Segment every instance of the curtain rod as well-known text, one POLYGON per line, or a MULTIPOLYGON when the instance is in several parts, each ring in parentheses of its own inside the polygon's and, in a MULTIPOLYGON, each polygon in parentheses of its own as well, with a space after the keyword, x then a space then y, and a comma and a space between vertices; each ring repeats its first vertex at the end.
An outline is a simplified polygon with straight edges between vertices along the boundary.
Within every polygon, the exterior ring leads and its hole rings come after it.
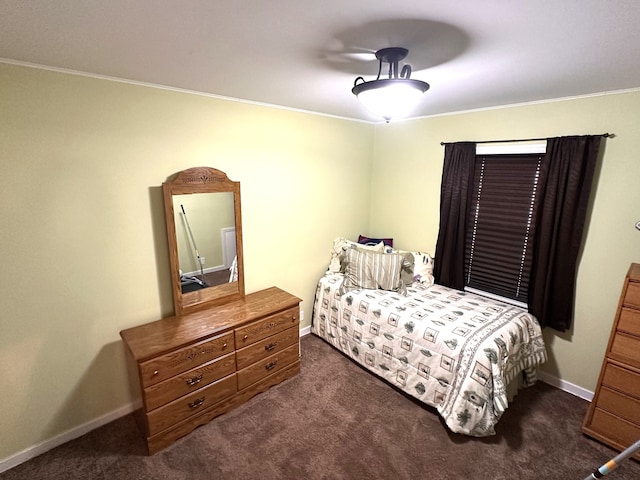
MULTIPOLYGON (((471 142, 465 142, 468 143, 484 144, 493 143, 512 143, 517 142, 538 141, 547 140, 552 137, 547 137, 545 138, 534 138, 522 139, 500 140, 479 141, 471 142)), ((612 133, 605 133, 601 134, 591 135, 594 136, 599 136, 607 138, 613 138, 616 136, 612 133)), ((440 145, 444 146, 444 145, 456 143, 461 143, 459 142, 440 142, 440 145)))

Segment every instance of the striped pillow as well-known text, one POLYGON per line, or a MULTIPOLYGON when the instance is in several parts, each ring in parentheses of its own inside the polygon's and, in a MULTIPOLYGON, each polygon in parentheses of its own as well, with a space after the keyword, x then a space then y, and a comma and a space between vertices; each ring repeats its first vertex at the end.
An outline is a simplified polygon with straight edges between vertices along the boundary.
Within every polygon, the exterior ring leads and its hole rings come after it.
POLYGON ((347 250, 346 261, 346 267, 344 275, 344 280, 341 289, 341 293, 358 288, 365 289, 376 289, 392 291, 406 295, 406 289, 400 273, 403 265, 406 260, 404 256, 399 254, 364 251, 355 248, 351 248, 347 250))
POLYGON ((375 245, 366 245, 357 243, 349 240, 344 237, 338 237, 334 240, 331 254, 331 258, 327 273, 340 273, 344 272, 346 259, 346 252, 351 248, 356 247, 363 250, 370 250, 380 252, 385 251, 385 246, 382 241, 375 245))

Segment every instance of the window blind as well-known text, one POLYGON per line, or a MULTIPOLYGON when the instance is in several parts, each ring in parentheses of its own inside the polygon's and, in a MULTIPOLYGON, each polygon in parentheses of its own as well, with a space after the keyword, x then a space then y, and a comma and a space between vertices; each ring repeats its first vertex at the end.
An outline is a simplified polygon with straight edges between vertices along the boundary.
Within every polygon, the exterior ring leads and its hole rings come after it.
POLYGON ((476 160, 472 201, 467 232, 465 262, 465 272, 466 286, 526 303, 531 259, 530 239, 532 238, 536 211, 536 193, 542 156, 538 154, 503 154, 477 156, 476 160))

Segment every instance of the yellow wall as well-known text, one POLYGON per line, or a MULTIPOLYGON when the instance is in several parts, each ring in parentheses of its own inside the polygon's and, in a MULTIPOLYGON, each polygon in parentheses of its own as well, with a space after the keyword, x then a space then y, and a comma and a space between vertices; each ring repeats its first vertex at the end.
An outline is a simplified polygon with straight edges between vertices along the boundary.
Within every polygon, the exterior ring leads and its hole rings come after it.
POLYGON ((395 237, 394 246, 405 249, 421 249, 434 252, 437 238, 439 215, 439 193, 444 149, 439 142, 511 139, 613 132, 617 137, 604 140, 603 159, 596 172, 585 235, 584 248, 579 262, 573 330, 562 334, 545 328, 550 360, 542 369, 547 373, 589 391, 594 391, 625 274, 631 262, 640 262, 640 232, 633 227, 640 218, 640 136, 637 129, 640 124, 640 91, 578 99, 413 120, 376 127, 371 225, 371 235, 395 237))
POLYGON ((2 261, 0 339, 0 433, 0 460, 130 403, 120 330, 172 314, 161 185, 173 173, 193 166, 211 166, 226 172, 230 179, 241 182, 246 288, 249 292, 276 285, 302 298, 308 325, 317 278, 325 271, 333 238, 367 230, 374 128, 367 124, 146 87, 0 64, 0 139, 3 183, 0 193, 0 257, 2 261))

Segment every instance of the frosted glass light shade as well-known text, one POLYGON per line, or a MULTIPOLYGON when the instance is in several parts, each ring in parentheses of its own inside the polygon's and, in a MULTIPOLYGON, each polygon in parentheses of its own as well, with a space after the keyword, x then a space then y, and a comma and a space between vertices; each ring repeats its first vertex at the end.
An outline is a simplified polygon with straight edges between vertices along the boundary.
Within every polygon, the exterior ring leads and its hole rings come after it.
POLYGON ((426 83, 418 80, 408 79, 382 79, 361 83, 355 86, 352 91, 364 107, 371 113, 376 116, 384 118, 388 122, 393 118, 406 116, 415 106, 420 100, 425 92, 430 86, 426 83))

